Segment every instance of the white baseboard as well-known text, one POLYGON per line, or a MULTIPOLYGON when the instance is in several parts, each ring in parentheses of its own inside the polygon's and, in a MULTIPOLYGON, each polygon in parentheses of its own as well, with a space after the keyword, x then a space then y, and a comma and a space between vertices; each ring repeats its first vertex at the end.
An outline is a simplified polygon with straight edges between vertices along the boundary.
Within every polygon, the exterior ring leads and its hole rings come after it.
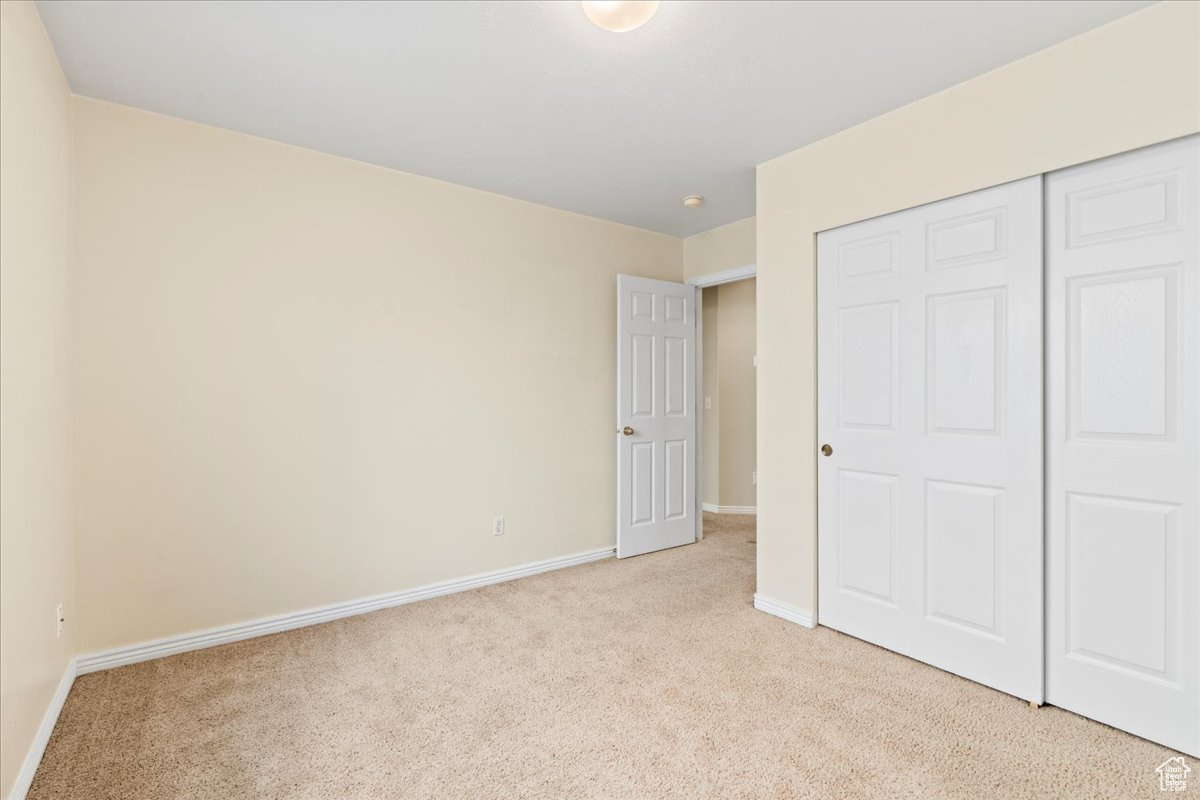
POLYGON ((82 656, 76 659, 76 674, 83 674, 284 631, 472 589, 613 557, 615 548, 607 547, 562 557, 529 563, 506 569, 366 598, 174 636, 82 656))
POLYGON ((756 515, 757 511, 756 506, 724 506, 707 503, 702 503, 702 510, 706 512, 722 514, 756 515))
POLYGON ((757 593, 754 596, 754 607, 759 610, 803 626, 809 628, 815 628, 817 623, 815 614, 803 610, 793 605, 779 601, 769 599, 757 593))
POLYGON ((16 778, 10 796, 10 800, 24 800, 29 789, 77 673, 76 659, 72 658, 67 664, 66 668, 54 693, 16 778))

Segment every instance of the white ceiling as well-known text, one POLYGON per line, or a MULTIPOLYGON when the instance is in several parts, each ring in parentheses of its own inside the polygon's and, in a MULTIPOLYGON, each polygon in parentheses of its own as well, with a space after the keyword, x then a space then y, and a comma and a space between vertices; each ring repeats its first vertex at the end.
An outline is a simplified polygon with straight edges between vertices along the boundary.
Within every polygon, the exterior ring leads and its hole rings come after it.
POLYGON ((606 33, 587 22, 578 2, 118 2, 39 0, 38 7, 74 92, 676 235, 695 233, 754 214, 754 165, 1147 6, 1149 2, 665 2, 647 26, 627 34, 606 33), (708 202, 700 211, 681 208, 683 195, 702 193, 708 202))

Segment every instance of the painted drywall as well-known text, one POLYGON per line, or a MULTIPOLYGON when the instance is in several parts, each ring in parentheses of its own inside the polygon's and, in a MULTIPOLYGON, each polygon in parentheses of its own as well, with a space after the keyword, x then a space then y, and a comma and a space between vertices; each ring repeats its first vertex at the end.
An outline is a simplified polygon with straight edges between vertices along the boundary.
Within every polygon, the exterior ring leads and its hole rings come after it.
POLYGON ((720 504, 720 394, 719 371, 718 330, 720 320, 718 306, 718 295, 720 286, 700 290, 702 295, 702 401, 704 405, 702 416, 701 469, 701 491, 703 503, 713 505, 720 504))
POLYGON ((615 544, 616 274, 627 273, 677 281, 682 270, 679 239, 130 108, 79 98, 74 101, 76 177, 77 514, 81 653, 455 578, 615 544), (504 536, 490 534, 495 515, 507 517, 504 536))
POLYGON ((32 2, 0 2, 0 496, 0 725, 0 795, 8 798, 72 655, 72 634, 75 612, 71 526, 69 292, 70 95, 53 51, 32 2), (61 637, 56 634, 55 609, 62 602, 69 621, 61 637))
POLYGON ((756 280, 748 279, 718 286, 718 344, 720 403, 719 433, 720 447, 719 506, 752 507, 756 505, 756 487, 752 481, 756 466, 756 370, 754 366, 756 332, 755 327, 756 280))
MULTIPOLYGON (((702 501, 711 505, 754 506, 755 488, 752 481, 755 457, 755 392, 753 368, 754 344, 754 280, 714 286, 704 290, 703 393, 713 406, 704 410, 702 437, 702 501), (743 361, 749 356, 750 373, 743 361), (727 364, 728 373, 722 371, 727 364)), ((755 218, 751 217, 683 238, 683 278, 690 280, 756 264, 755 218)))
POLYGON ((756 504, 753 478, 756 448, 755 325, 755 279, 747 279, 703 289, 703 398, 709 404, 704 408, 702 436, 703 502, 710 505, 752 507, 756 504))
POLYGON ((758 496, 758 593, 810 613, 816 610, 816 364, 814 252, 818 231, 1200 131, 1200 3, 1166 1, 757 167, 757 190, 759 491, 758 496))
POLYGON ((683 280, 693 279, 731 269, 756 264, 756 222, 754 216, 687 237, 683 241, 683 280))

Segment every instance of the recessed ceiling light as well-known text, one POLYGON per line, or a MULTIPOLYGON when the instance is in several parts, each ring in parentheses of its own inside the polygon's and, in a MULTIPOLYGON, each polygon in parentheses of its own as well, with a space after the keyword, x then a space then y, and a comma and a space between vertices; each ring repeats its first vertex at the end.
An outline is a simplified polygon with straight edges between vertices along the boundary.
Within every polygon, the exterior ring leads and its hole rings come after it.
POLYGON ((645 24, 657 11, 660 0, 582 0, 581 4, 588 19, 600 28, 614 32, 626 32, 631 31, 645 24))
POLYGON ((703 197, 698 195, 690 195, 683 198, 682 202, 685 208, 700 208, 705 202, 703 197))

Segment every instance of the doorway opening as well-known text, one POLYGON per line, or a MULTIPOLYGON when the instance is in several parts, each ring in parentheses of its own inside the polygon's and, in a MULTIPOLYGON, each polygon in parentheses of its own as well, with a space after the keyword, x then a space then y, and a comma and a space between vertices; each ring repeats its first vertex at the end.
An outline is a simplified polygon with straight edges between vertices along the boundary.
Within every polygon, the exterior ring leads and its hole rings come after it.
POLYGON ((711 513, 735 528, 754 534, 756 517, 756 294, 755 269, 752 265, 681 283, 629 275, 617 275, 617 517, 616 556, 624 558, 694 543, 704 537, 704 513, 711 513))
POLYGON ((697 538, 703 538, 706 523, 754 530, 753 517, 757 512, 756 417, 756 278, 751 274, 699 285, 698 314, 700 354, 697 365, 697 400, 700 427, 699 438, 698 489, 702 511, 697 538), (733 517, 751 517, 739 521, 733 517))

